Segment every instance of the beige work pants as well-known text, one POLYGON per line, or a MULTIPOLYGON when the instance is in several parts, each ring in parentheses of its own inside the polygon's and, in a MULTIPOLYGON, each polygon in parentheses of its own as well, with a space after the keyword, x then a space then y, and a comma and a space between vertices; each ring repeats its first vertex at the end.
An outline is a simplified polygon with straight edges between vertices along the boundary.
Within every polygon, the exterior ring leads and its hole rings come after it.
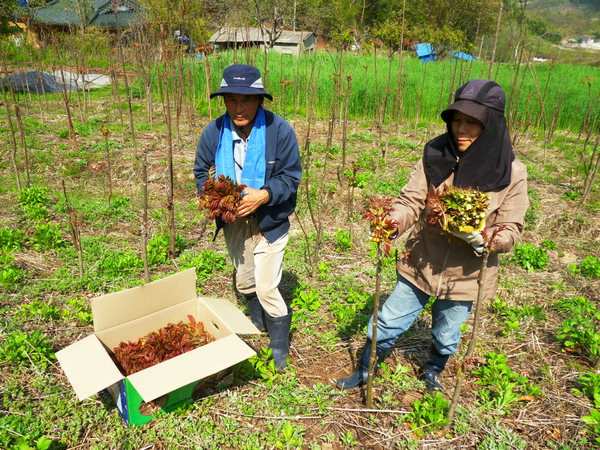
POLYGON ((269 243, 260 231, 256 218, 252 217, 237 218, 233 224, 226 224, 223 229, 228 252, 236 270, 236 289, 243 294, 249 294, 256 293, 260 303, 266 313, 273 317, 280 317, 288 314, 288 309, 279 291, 278 286, 281 280, 284 251, 289 238, 287 233, 273 243, 269 243))

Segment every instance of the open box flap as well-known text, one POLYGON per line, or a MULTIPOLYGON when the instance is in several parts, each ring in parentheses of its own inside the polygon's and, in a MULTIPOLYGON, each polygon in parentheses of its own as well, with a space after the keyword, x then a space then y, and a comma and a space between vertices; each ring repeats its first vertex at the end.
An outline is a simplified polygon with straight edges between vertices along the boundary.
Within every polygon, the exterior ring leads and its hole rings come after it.
POLYGON ((91 300, 91 306, 95 331, 98 332, 130 321, 161 310, 185 301, 196 298, 196 278, 195 267, 147 284, 98 297, 91 300))
POLYGON ((94 334, 82 339, 55 353, 64 372, 72 386, 80 401, 123 379, 123 376, 111 359, 98 338, 94 334))
POLYGON ((209 344, 183 354, 141 371, 128 376, 128 379, 146 402, 153 400, 165 394, 228 368, 255 355, 254 351, 237 336, 232 334, 209 344))
POLYGON ((242 311, 238 309, 236 305, 226 299, 206 297, 199 297, 199 300, 205 303, 207 307, 222 319, 233 332, 239 335, 245 335, 260 334, 260 330, 246 317, 242 311))

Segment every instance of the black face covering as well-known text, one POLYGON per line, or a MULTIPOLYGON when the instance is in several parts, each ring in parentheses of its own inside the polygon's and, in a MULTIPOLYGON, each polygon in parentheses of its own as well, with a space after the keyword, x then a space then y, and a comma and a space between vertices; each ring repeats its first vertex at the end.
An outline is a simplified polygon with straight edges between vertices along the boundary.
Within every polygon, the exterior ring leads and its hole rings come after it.
POLYGON ((492 108, 488 108, 488 117, 481 135, 463 152, 459 152, 456 146, 450 123, 447 123, 448 132, 435 138, 426 144, 424 154, 424 165, 425 171, 432 184, 437 187, 454 171, 454 186, 474 188, 484 192, 500 190, 509 185, 511 178, 511 166, 515 157, 512 148, 504 114, 492 108))

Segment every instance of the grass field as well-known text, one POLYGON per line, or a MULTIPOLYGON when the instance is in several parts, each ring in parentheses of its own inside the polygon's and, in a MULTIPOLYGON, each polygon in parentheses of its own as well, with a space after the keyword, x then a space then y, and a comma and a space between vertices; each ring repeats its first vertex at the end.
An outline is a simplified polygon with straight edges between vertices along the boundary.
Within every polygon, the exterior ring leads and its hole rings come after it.
MULTIPOLYGON (((485 61, 467 62, 460 60, 448 60, 424 64, 415 57, 413 52, 404 51, 402 75, 399 84, 399 56, 395 53, 390 60, 383 50, 379 50, 377 56, 347 53, 342 56, 335 52, 322 51, 298 57, 273 53, 268 56, 266 82, 268 89, 278 99, 272 109, 287 117, 306 117, 313 106, 317 117, 325 119, 331 116, 331 106, 335 96, 338 110, 345 104, 345 96, 349 95, 349 118, 366 123, 378 123, 381 110, 385 110, 384 123, 425 123, 437 120, 442 105, 446 104, 457 87, 471 78, 488 78, 489 64, 485 61), (348 77, 351 77, 351 87, 348 93, 348 77), (333 85, 335 80, 341 85, 337 88, 333 85)), ((553 126, 558 129, 579 132, 590 113, 597 128, 600 106, 600 67, 548 62, 517 65, 505 63, 495 64, 492 77, 507 91, 511 129, 524 128, 530 123, 540 128, 553 126)), ((180 72, 187 96, 195 98, 197 109, 207 115, 205 70, 209 69, 211 90, 218 89, 223 68, 234 62, 255 64, 262 69, 265 65, 265 53, 252 49, 214 53, 208 56, 206 69, 203 60, 191 57, 177 60, 175 72, 180 72)), ((60 43, 62 64, 75 70, 83 64, 99 67, 106 73, 111 66, 119 68, 117 53, 111 48, 105 35, 100 34, 92 37, 65 39, 60 43), (112 56, 109 60, 104 56, 108 53, 112 56)), ((57 69, 58 63, 54 48, 28 49, 9 46, 5 51, 18 67, 57 69)), ((161 66, 135 48, 126 53, 126 66, 132 69, 144 59, 152 72, 152 88, 156 93, 162 89, 161 66)), ((141 80, 136 86, 140 96, 145 96, 146 88, 141 80)))
MULTIPOLYGON (((488 78, 489 66, 486 62, 478 61, 473 63, 448 60, 425 64, 406 51, 403 62, 403 72, 405 76, 398 92, 398 80, 399 59, 396 54, 391 61, 384 57, 376 58, 349 54, 344 57, 341 78, 343 94, 347 92, 347 76, 351 77, 349 116, 356 120, 373 121, 386 96, 386 89, 391 89, 387 97, 386 122, 397 123, 397 115, 393 116, 395 95, 400 91, 403 105, 402 122, 414 122, 417 117, 425 122, 435 121, 438 116, 441 104, 446 104, 457 87, 472 78, 488 78)), ((516 64, 500 64, 495 66, 493 79, 503 86, 509 96, 509 108, 516 108, 516 120, 523 123, 529 120, 536 122, 543 106, 548 123, 556 112, 557 129, 579 131, 589 107, 596 115, 600 88, 600 68, 596 67, 549 63, 543 64, 523 65, 519 79, 515 82, 516 64)), ((334 87, 334 74, 340 74, 340 57, 336 54, 320 52, 315 55, 305 55, 300 58, 289 55, 270 55, 267 64, 268 69, 267 82, 268 88, 276 98, 286 103, 274 106, 289 115, 307 116, 307 105, 314 105, 317 114, 322 118, 328 117, 333 96, 336 91, 334 87), (311 90, 310 82, 313 63, 316 79, 311 90), (290 84, 283 86, 281 80, 289 80, 290 84)), ((235 61, 233 52, 209 56, 209 61, 212 68, 211 87, 217 90, 223 68, 234 62, 250 62, 264 68, 264 56, 260 54, 239 51, 235 61)), ((196 90, 203 91, 205 84, 204 71, 198 63, 195 72, 196 90)))

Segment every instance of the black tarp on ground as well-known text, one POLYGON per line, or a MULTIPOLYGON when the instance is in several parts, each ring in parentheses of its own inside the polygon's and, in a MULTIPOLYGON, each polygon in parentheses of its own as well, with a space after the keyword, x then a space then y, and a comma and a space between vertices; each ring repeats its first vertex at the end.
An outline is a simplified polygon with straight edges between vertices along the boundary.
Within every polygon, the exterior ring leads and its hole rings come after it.
MULTIPOLYGON (((37 94, 60 92, 63 92, 63 86, 52 74, 41 71, 26 71, 24 72, 16 72, 4 78, 0 79, 0 88, 5 89, 12 87, 15 91, 36 93, 37 94)), ((76 89, 68 83, 66 85, 66 91, 72 91, 76 89)))

